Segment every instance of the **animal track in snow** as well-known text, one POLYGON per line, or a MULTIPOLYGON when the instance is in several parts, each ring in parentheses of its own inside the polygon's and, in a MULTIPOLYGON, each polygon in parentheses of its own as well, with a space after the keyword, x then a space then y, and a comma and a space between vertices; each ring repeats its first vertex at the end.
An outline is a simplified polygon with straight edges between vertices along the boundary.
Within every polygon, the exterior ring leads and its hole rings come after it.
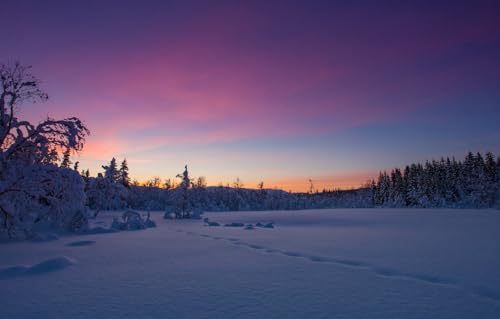
MULTIPOLYGON (((236 238, 229 238, 204 234, 199 234, 200 237, 215 240, 221 240, 226 241, 233 246, 244 247, 256 252, 274 255, 279 255, 287 257, 304 259, 311 262, 321 264, 328 264, 345 267, 353 269, 361 269, 369 271, 380 277, 385 278, 403 280, 410 280, 432 285, 439 285, 452 288, 459 289, 466 291, 477 297, 495 302, 500 304, 500 292, 489 291, 481 288, 470 288, 462 286, 455 280, 450 278, 427 274, 417 273, 402 272, 398 270, 386 267, 382 267, 362 261, 330 257, 311 255, 293 251, 286 251, 249 243, 240 240, 236 238)), ((190 234, 189 231, 184 233, 190 234)))

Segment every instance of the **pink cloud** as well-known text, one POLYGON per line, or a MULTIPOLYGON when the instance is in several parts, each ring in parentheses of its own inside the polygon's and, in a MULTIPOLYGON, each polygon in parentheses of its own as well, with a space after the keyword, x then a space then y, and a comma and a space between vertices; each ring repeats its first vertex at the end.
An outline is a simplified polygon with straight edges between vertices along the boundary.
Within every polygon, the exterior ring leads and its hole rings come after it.
POLYGON ((130 148, 139 150, 178 143, 209 143, 270 136, 277 137, 327 133, 380 121, 396 120, 403 115, 436 103, 460 89, 477 83, 479 87, 484 76, 494 77, 500 67, 474 60, 465 68, 443 67, 418 70, 420 61, 437 60, 457 48, 472 42, 486 44, 498 41, 498 33, 490 31, 497 27, 493 15, 485 14, 482 21, 457 19, 452 23, 441 23, 464 15, 456 8, 445 12, 419 11, 410 6, 382 13, 376 10, 355 10, 351 12, 332 12, 317 21, 307 18, 308 11, 297 15, 292 4, 289 12, 278 12, 275 7, 265 11, 257 4, 235 4, 222 8, 217 5, 177 23, 175 31, 169 30, 162 20, 152 21, 139 37, 130 37, 130 43, 115 46, 69 46, 46 58, 52 73, 50 85, 65 89, 49 93, 65 95, 59 101, 57 97, 51 106, 51 115, 72 114, 84 118, 97 138, 89 138, 89 154, 116 153, 130 148), (296 27, 296 19, 303 19, 301 28, 296 27), (471 74, 481 74, 471 80, 471 74))

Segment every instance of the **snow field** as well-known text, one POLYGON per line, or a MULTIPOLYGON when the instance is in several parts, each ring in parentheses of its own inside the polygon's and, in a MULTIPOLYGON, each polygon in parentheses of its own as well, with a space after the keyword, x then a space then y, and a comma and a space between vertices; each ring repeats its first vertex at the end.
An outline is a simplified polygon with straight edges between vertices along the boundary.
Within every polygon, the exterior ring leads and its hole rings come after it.
MULTIPOLYGON (((161 213, 151 213, 158 227, 145 230, 75 236, 61 236, 59 240, 40 242, 20 242, 0 245, 0 280, 2 287, 0 294, 0 306, 6 318, 168 318, 430 318, 498 318, 500 314, 500 272, 499 239, 500 213, 493 211, 475 210, 348 209, 338 210, 208 213, 206 217, 223 225, 234 223, 252 224, 274 222, 276 228, 209 227, 200 220, 167 221, 161 218, 161 213), (44 270, 30 275, 25 274, 29 269, 45 263, 44 270), (14 275, 17 266, 31 265, 14 275)), ((115 213, 103 212, 96 225, 108 227, 115 213)))

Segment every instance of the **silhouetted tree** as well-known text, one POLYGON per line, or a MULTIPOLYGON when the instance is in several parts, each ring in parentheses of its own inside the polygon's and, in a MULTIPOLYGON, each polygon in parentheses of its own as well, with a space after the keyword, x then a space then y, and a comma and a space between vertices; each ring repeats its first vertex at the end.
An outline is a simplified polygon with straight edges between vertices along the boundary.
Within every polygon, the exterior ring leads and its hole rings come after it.
POLYGON ((78 118, 69 118, 61 120, 56 120, 49 118, 37 125, 33 125, 27 121, 20 121, 15 114, 18 104, 25 102, 42 102, 47 100, 49 96, 40 89, 40 81, 30 73, 31 66, 24 66, 17 62, 11 65, 0 65, 0 161, 15 159, 23 160, 28 163, 53 163, 57 161, 57 149, 66 149, 78 151, 82 148, 86 137, 90 132, 78 118))
POLYGON ((17 63, 0 65, 0 232, 6 230, 9 236, 14 236, 17 230, 22 230, 28 237, 34 222, 49 221, 56 226, 72 230, 81 229, 87 221, 83 213, 84 197, 83 182, 80 175, 70 170, 61 170, 56 164, 59 159, 59 149, 68 152, 81 150, 89 131, 78 118, 70 118, 59 120, 48 118, 36 125, 16 117, 17 106, 26 102, 45 102, 48 98, 47 94, 41 90, 39 80, 30 73, 31 67, 17 63))
POLYGON ((108 166, 104 165, 101 167, 105 170, 104 174, 104 178, 105 178, 112 182, 118 182, 119 180, 119 175, 116 162, 116 159, 113 157, 108 166))
POLYGON ((118 173, 118 178, 120 183, 126 187, 129 187, 130 183, 129 170, 128 165, 126 159, 124 159, 121 164, 118 173))
POLYGON ((207 186, 206 178, 203 176, 201 176, 197 178, 195 184, 194 182, 194 187, 199 188, 206 188, 207 186))
POLYGON ((469 152, 462 162, 448 158, 442 158, 438 161, 427 161, 424 165, 414 164, 405 167, 403 175, 399 169, 391 170, 390 179, 386 172, 381 173, 373 190, 374 205, 402 207, 406 206, 411 207, 493 207, 500 204, 500 184, 498 174, 498 162, 492 153, 487 153, 484 158, 482 154, 469 152))
POLYGON ((189 176, 188 167, 189 166, 185 165, 185 169, 182 174, 178 174, 177 177, 181 179, 181 182, 177 188, 178 198, 177 197, 178 209, 176 212, 177 218, 189 218, 191 214, 192 205, 190 201, 189 194, 189 190, 192 185, 192 181, 189 176))
POLYGON ((238 176, 233 184, 233 187, 237 189, 237 190, 243 188, 244 184, 243 183, 239 177, 238 176))
POLYGON ((60 167, 65 168, 70 168, 71 163, 70 156, 70 150, 68 149, 67 148, 63 154, 63 159, 61 163, 60 167))

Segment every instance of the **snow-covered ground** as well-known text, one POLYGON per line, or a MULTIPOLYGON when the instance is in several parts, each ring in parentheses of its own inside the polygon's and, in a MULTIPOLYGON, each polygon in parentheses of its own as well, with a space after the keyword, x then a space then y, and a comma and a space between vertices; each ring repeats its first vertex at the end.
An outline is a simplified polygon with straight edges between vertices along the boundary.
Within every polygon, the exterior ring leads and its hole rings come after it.
MULTIPOLYGON (((63 236, 57 240, 0 244, 0 318, 21 318, 455 318, 500 318, 500 212, 491 210, 344 209, 336 210, 212 213, 204 216, 222 224, 236 222, 248 224, 275 222, 275 228, 207 227, 199 220, 174 221, 161 219, 161 213, 151 214, 159 227, 145 230, 93 235, 63 236)), ((103 212, 96 224, 102 226, 109 225, 113 214, 103 212)))

